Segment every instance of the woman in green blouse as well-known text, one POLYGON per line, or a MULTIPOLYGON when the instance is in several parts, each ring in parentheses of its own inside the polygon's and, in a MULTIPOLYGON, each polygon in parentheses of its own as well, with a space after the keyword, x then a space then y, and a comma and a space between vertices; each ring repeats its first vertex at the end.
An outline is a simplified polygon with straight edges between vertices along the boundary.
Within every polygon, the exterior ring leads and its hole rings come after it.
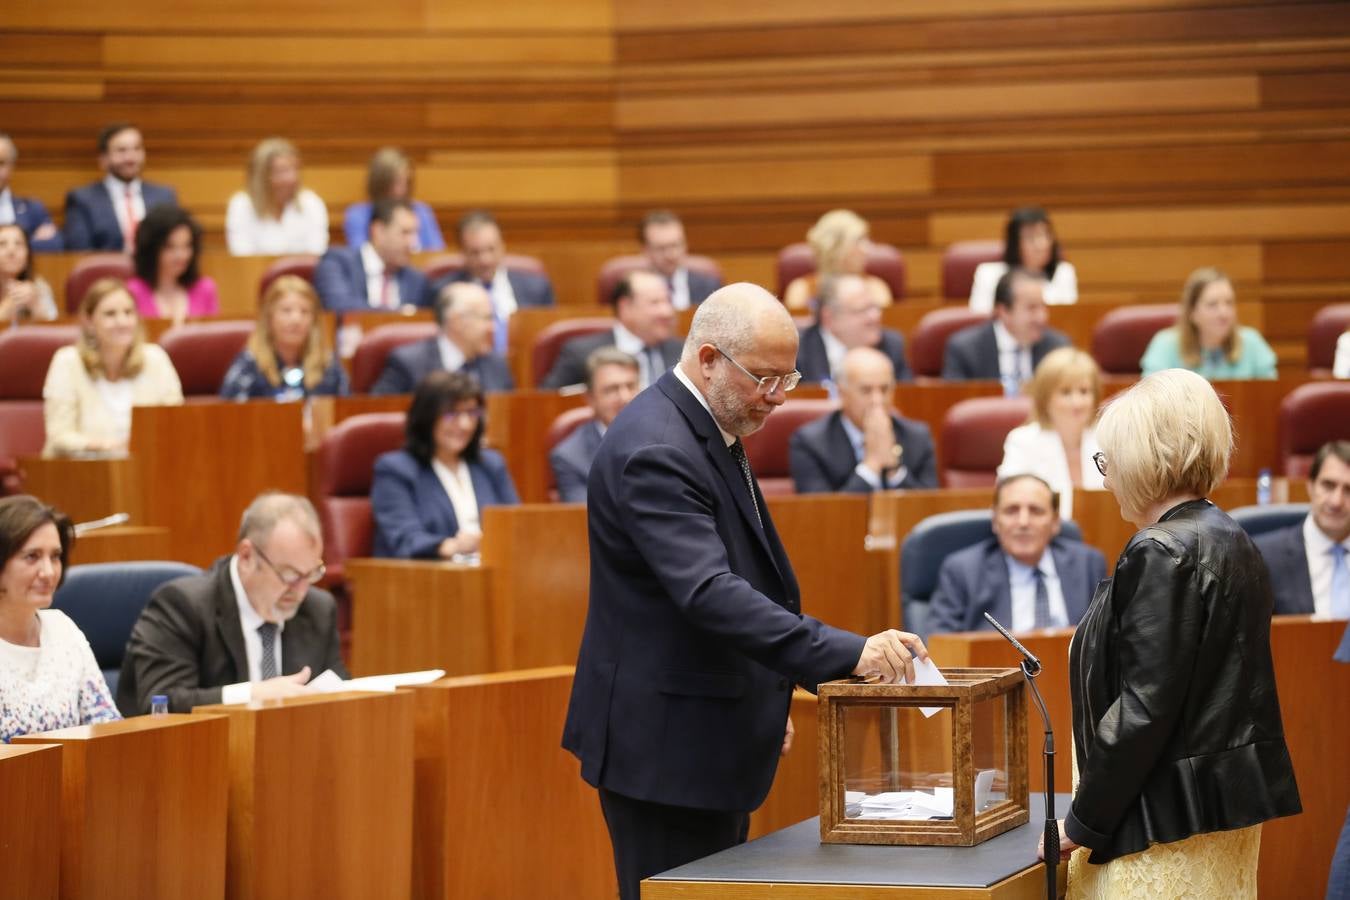
POLYGON ((1277 356, 1256 328, 1238 325, 1235 294, 1231 281, 1221 270, 1210 267, 1195 270, 1189 277, 1183 290, 1177 324, 1156 333, 1140 361, 1144 376, 1169 368, 1183 368, 1191 370, 1210 380, 1237 379, 1274 379, 1277 374, 1277 356))

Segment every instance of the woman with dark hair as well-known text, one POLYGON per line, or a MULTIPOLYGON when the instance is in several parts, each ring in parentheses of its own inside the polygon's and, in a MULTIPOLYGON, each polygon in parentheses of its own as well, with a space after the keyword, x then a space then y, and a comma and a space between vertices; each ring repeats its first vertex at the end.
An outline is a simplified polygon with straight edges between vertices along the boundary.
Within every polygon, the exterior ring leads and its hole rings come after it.
POLYGON ((477 553, 481 539, 480 510, 483 506, 517 504, 519 500, 502 455, 482 447, 484 395, 476 380, 466 373, 437 371, 425 377, 415 390, 407 416, 405 449, 382 454, 375 463, 370 503, 375 521, 374 556, 381 557, 448 559, 477 553))
POLYGON ((296 275, 282 275, 270 284, 260 303, 257 324, 246 345, 228 368, 219 395, 227 399, 273 398, 279 400, 292 400, 315 395, 345 395, 349 393, 349 382, 338 358, 326 344, 319 318, 319 298, 308 281, 296 275))
POLYGON ((58 313, 50 287, 46 281, 33 273, 31 245, 27 233, 17 224, 0 225, 0 323, 18 324, 30 320, 54 320, 58 313))
POLYGON ((426 203, 412 199, 413 165, 406 155, 395 147, 384 147, 375 152, 369 163, 367 178, 367 201, 352 204, 344 211, 344 233, 348 246, 358 247, 366 242, 375 204, 387 199, 408 201, 417 219, 419 232, 412 252, 445 251, 445 243, 434 213, 426 203))
POLYGON ((0 498, 0 742, 8 743, 15 736, 120 718, 86 637, 64 613, 49 608, 63 579, 75 533, 67 516, 28 495, 0 498))
POLYGON ((1044 300, 1049 305, 1075 304, 1078 296, 1075 268, 1062 258, 1059 245, 1047 213, 1039 206, 1020 207, 1012 212, 1006 225, 1003 257, 1001 261, 981 263, 975 270, 969 304, 972 309, 991 313, 994 303, 994 292, 999 279, 1011 269, 1020 267, 1043 275, 1045 280, 1044 300))
POLYGON ((212 278, 199 274, 198 263, 202 230, 187 211, 174 205, 162 204, 151 208, 136 229, 134 259, 135 276, 126 284, 135 299, 141 318, 169 318, 178 326, 188 318, 216 315, 219 308, 218 290, 212 278))

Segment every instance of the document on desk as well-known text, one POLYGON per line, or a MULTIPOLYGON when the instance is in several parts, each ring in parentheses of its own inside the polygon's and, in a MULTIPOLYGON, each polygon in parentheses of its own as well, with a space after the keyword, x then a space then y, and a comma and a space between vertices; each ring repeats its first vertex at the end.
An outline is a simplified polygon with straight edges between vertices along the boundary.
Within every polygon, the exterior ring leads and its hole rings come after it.
POLYGON ((345 691, 358 691, 391 692, 400 687, 429 683, 444 677, 445 671, 439 669, 371 676, 344 680, 330 668, 310 681, 308 686, 319 692, 325 693, 345 691))

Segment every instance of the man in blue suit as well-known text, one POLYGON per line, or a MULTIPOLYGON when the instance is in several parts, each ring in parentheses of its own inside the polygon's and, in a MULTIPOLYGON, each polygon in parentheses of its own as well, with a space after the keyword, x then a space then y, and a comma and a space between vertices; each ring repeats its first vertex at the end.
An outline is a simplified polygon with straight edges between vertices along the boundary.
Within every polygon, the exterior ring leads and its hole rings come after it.
POLYGON ((408 306, 427 306, 431 304, 425 276, 411 264, 412 250, 417 234, 417 218, 410 203, 401 199, 386 199, 377 203, 373 209, 368 240, 359 247, 331 246, 321 258, 314 272, 314 285, 325 309, 336 311, 395 311, 408 306))
POLYGON ((1059 537, 1060 523, 1055 496, 1049 485, 1035 475, 1015 475, 1001 481, 994 491, 993 526, 995 537, 949 555, 939 570, 938 586, 931 600, 929 633, 993 630, 982 615, 987 611, 1012 631, 1075 626, 1087 608, 1097 583, 1105 576, 1105 559, 1097 549, 1059 537))
POLYGON ((463 371, 474 376, 485 393, 514 390, 514 381, 506 361, 492 352, 494 323, 490 299, 480 285, 459 282, 446 285, 436 298, 435 313, 442 334, 396 348, 388 356, 383 370, 371 389, 372 394, 394 394, 411 393, 424 376, 434 371, 463 371))
POLYGON ((673 306, 678 310, 696 306, 721 285, 720 279, 709 273, 688 267, 688 246, 682 222, 676 214, 668 210, 654 210, 644 215, 638 230, 644 253, 651 267, 667 281, 673 306))
POLYGON ((560 501, 568 503, 582 503, 586 502, 587 480, 593 460, 605 432, 617 416, 639 391, 639 365, 632 356, 609 345, 592 352, 586 362, 586 399, 594 414, 594 418, 578 427, 549 453, 549 459, 560 501))
POLYGON ((619 414, 602 443, 589 475, 590 600, 562 745, 580 758, 582 778, 597 788, 613 846, 621 898, 638 900, 640 879, 739 843, 746 838, 749 812, 764 801, 780 754, 790 747, 789 705, 793 685, 814 686, 853 673, 893 681, 912 678, 913 657, 928 656, 918 637, 890 630, 868 638, 841 631, 801 613, 799 591, 792 568, 746 460, 740 438, 758 429, 796 383, 797 330, 778 299, 755 285, 735 284, 716 291, 696 310, 681 361, 619 414))
POLYGON ((99 165, 104 173, 104 179, 68 192, 65 202, 64 246, 67 251, 131 251, 134 247, 135 233, 147 210, 158 205, 173 205, 177 203, 176 191, 170 187, 142 181, 141 177, 146 157, 142 135, 131 123, 120 122, 104 127, 98 138, 99 165))
POLYGON ((59 252, 63 247, 63 240, 44 205, 38 199, 14 196, 10 188, 10 182, 18 154, 16 145, 8 135, 0 133, 0 225, 16 224, 27 234, 33 252, 59 252))
POLYGON ((951 335, 946 344, 942 375, 943 380, 1001 380, 1007 395, 1017 395, 1022 384, 1030 379, 1042 358, 1053 350, 1071 343, 1066 335, 1048 326, 1048 308, 1044 300, 1044 277, 1024 269, 1016 268, 1004 274, 995 287, 994 314, 989 322, 969 326, 951 335))
POLYGON ((897 331, 882 327, 881 309, 864 279, 856 274, 824 278, 820 286, 820 306, 816 323, 803 330, 796 368, 809 383, 841 380, 844 355, 856 347, 874 348, 891 362, 895 382, 912 380, 912 373, 906 361, 903 336, 897 331))

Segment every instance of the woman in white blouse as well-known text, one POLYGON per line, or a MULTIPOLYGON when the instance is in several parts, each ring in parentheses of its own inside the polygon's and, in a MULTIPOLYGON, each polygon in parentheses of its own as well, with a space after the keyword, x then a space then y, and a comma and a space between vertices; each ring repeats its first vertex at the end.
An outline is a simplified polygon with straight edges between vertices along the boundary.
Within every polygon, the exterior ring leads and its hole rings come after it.
POLYGON ((995 288, 1000 278, 1012 267, 1020 267, 1042 274, 1045 279, 1044 300, 1049 305, 1074 304, 1078 298, 1076 272, 1073 265, 1062 259, 1059 245, 1046 211, 1040 207, 1030 206, 1017 209, 1011 213, 1005 229, 1005 247, 1002 261, 980 263, 974 274, 969 304, 972 309, 981 312, 993 312, 995 288))
POLYGON ((91 287, 81 302, 82 336, 77 344, 58 349, 52 359, 43 389, 46 438, 43 456, 125 453, 129 442, 132 406, 181 405, 183 398, 180 380, 167 354, 159 346, 145 342, 134 298, 120 281, 103 278, 91 287))
POLYGON ((1350 379, 1350 329, 1340 335, 1337 342, 1333 365, 1333 377, 1344 379, 1350 379))
POLYGON ((1060 496, 1059 508, 1062 519, 1072 518, 1074 488, 1102 490, 1104 481, 1092 458, 1099 449, 1092 423, 1102 396, 1100 369, 1091 355, 1071 347, 1064 347, 1047 354, 1037 367, 1028 388, 1033 401, 1033 413, 1029 422, 1011 431, 1005 440, 1003 460, 998 469, 998 478, 1021 474, 1034 474, 1048 483, 1060 496))
POLYGON ((226 219, 227 244, 232 255, 322 254, 328 247, 328 213, 324 202, 312 191, 301 186, 299 152, 292 143, 281 137, 266 138, 256 146, 250 159, 247 175, 247 190, 236 192, 229 201, 226 219))

